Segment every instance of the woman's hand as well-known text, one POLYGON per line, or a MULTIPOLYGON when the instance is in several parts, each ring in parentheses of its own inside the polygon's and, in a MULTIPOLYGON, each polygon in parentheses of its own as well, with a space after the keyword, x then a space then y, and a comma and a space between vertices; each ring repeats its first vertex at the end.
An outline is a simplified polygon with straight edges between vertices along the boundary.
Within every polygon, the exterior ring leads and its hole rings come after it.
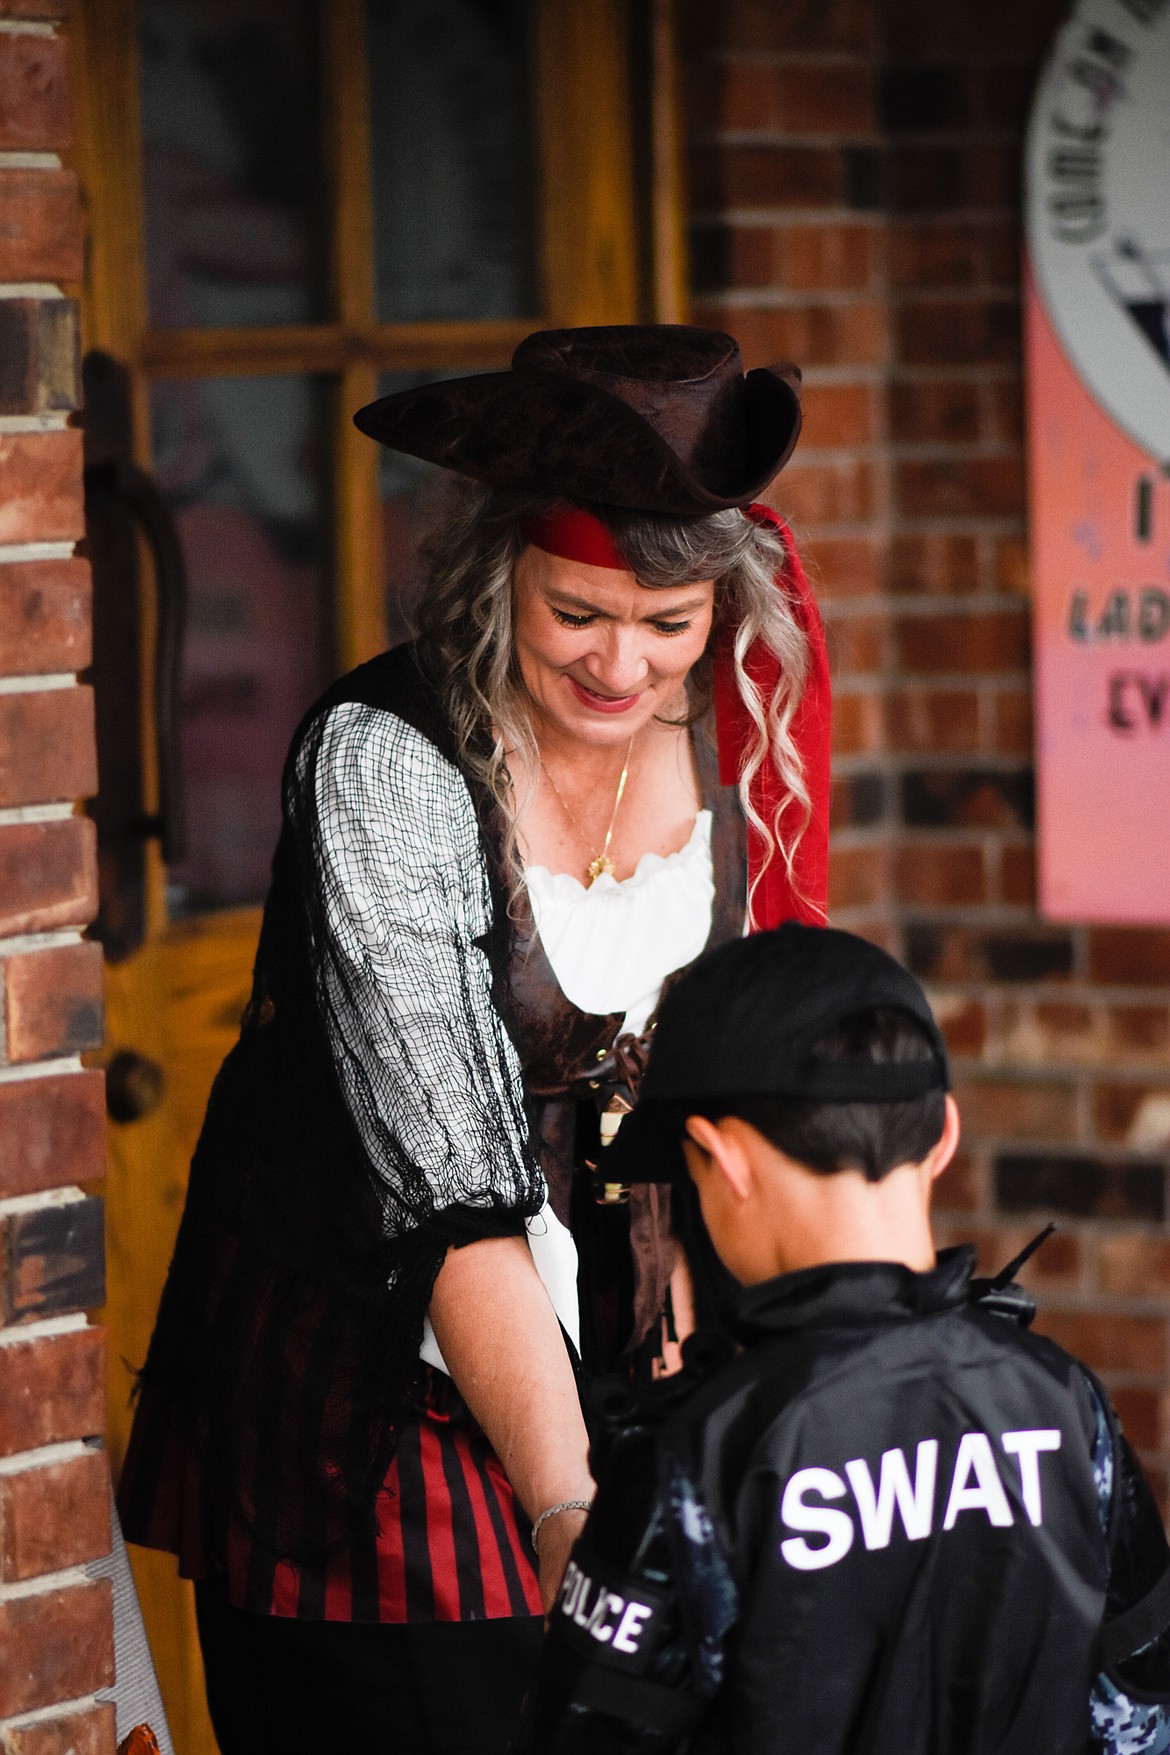
MULTIPOLYGON (((486 1239, 448 1252, 436 1283, 429 1312, 435 1335, 454 1382, 491 1443, 528 1518, 534 1522, 546 1508, 573 1499, 592 1500, 594 1488, 588 1467, 588 1441, 572 1367, 557 1318, 534 1262, 525 1236, 486 1239)), ((584 1521, 584 1513, 565 1511, 547 1519, 540 1530, 538 1559, 542 1599, 548 1610, 559 1588, 570 1549, 584 1521)))
POLYGON ((546 1617, 550 1613, 562 1584, 572 1548, 584 1527, 588 1513, 578 1509, 566 1510, 546 1519, 539 1533, 537 1551, 541 1597, 546 1617))

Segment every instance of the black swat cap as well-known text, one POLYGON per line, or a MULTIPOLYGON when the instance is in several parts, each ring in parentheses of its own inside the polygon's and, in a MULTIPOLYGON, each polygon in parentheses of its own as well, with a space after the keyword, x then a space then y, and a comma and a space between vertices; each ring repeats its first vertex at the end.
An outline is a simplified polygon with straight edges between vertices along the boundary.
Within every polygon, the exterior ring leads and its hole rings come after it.
POLYGON ((606 1182, 680 1181, 687 1174, 681 1146, 680 1106, 731 1099, 782 1096, 831 1103, 904 1101, 951 1088, 945 1044, 923 990, 915 978, 884 950, 848 932, 793 923, 728 943, 702 958, 669 992, 662 1004, 636 1108, 626 1116, 602 1163, 606 1182), (824 1034, 853 1015, 875 1008, 902 1010, 918 1020, 934 1052, 928 1060, 880 1063, 866 1056, 831 1060, 813 1055, 813 1046, 824 1034))

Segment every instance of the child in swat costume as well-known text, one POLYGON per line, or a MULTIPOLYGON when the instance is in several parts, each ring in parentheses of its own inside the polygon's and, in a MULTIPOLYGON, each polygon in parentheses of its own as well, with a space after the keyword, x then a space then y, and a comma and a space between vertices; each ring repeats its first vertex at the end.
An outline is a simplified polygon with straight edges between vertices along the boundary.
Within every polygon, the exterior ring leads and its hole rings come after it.
POLYGON ((639 1100, 605 1159, 606 1180, 693 1180, 713 1247, 738 1281, 732 1347, 715 1367, 699 1336, 687 1344, 685 1368, 615 1420, 594 1447, 599 1493, 553 1611, 539 1684, 530 1698, 518 1745, 525 1755, 598 1755, 618 1749, 817 1755, 1152 1755, 1170 1746, 1170 1559, 1157 1510, 1100 1384, 1078 1361, 1027 1329, 1032 1303, 1014 1284, 973 1280, 970 1248, 935 1253, 929 1225, 930 1185, 954 1154, 959 1127, 942 1039, 920 986, 885 953, 847 933, 789 925, 721 947, 684 977, 664 1002, 639 1100))

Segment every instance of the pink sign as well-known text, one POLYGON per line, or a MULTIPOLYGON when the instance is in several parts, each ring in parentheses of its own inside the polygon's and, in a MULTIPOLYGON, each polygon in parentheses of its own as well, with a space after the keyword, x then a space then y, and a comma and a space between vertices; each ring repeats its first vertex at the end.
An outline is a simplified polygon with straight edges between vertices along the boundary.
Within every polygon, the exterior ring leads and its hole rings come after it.
POLYGON ((1170 477, 1099 407, 1066 357, 1029 274, 1025 291, 1037 728, 1040 911, 1054 919, 1144 923, 1170 923, 1170 477))
POLYGON ((1026 228, 1029 262, 1025 291, 1031 534, 1035 603, 1039 880, 1041 910, 1054 919, 1170 924, 1170 200, 1170 127, 1170 0, 1074 0, 1039 81, 1026 144, 1026 228))

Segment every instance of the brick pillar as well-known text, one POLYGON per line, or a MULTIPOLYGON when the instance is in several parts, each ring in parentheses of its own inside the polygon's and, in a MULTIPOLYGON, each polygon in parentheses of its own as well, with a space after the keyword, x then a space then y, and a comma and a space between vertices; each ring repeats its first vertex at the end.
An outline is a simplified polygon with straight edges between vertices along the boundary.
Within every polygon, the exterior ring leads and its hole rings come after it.
POLYGON ((1165 1495, 1170 1454, 1170 1212, 1170 931, 1051 924, 1037 918, 1033 890, 1032 690, 1020 328, 1021 144, 1039 62, 1065 9, 1063 0, 822 0, 679 0, 688 99, 694 316, 737 334, 751 365, 791 356, 806 368, 806 426, 799 453, 768 495, 793 521, 825 608, 836 688, 831 916, 898 949, 927 985, 950 1041, 964 1126, 960 1158, 940 1186, 939 1241, 974 1240, 984 1269, 1002 1266, 1048 1216, 1061 1228, 1023 1275, 1040 1300, 1040 1325, 1100 1370, 1157 1490, 1165 1495))
POLYGON ((101 950, 82 936, 97 904, 96 839, 79 801, 97 789, 91 690, 77 679, 90 660, 89 567, 74 554, 83 526, 81 434, 71 420, 79 389, 76 290, 82 271, 81 215, 76 179, 57 155, 72 144, 68 41, 59 28, 66 1, 0 0, 0 1021, 0 1748, 12 1755, 104 1755, 114 1744, 113 1710, 92 1697, 114 1679, 110 1586, 87 1579, 83 1563, 109 1552, 108 1473, 100 1438, 104 1420, 104 1334, 85 1315, 104 1301, 102 1202, 89 1191, 104 1171, 102 1075, 81 1067, 80 1055, 102 1041, 101 950))

